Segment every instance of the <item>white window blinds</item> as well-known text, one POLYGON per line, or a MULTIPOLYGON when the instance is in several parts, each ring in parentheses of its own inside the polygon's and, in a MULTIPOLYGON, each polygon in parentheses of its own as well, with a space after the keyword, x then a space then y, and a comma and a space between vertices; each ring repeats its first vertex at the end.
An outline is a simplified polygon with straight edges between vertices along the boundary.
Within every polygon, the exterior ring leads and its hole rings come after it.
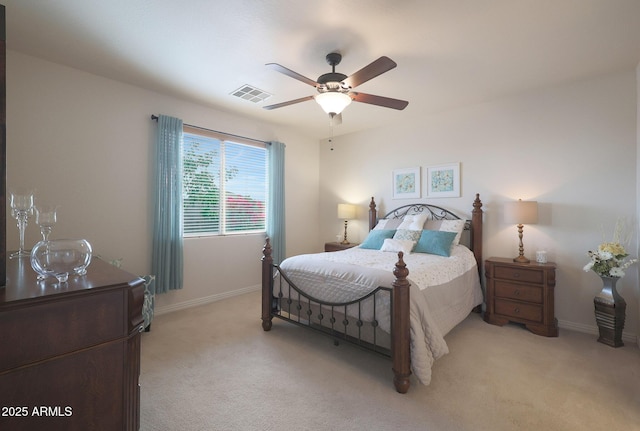
POLYGON ((264 232, 265 228, 267 185, 267 158, 265 146, 235 142, 204 134, 187 132, 185 128, 183 147, 183 189, 184 235, 215 235, 239 233, 264 232))

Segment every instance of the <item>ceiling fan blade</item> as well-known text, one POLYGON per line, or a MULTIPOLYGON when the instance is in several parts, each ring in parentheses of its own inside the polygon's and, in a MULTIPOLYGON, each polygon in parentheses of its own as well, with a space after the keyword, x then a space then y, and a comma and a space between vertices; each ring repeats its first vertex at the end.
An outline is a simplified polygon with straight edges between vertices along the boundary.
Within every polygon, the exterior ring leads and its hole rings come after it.
POLYGON ((379 96, 364 93, 352 92, 348 94, 353 98, 353 100, 358 102, 376 105, 380 106, 399 110, 403 110, 407 106, 409 102, 407 101, 396 99, 379 96))
POLYGON ((397 65, 395 62, 386 56, 383 56, 346 78, 343 82, 352 88, 354 88, 359 85, 396 67, 397 65))
POLYGON ((269 63, 265 65, 274 70, 305 83, 314 87, 318 84, 314 81, 277 63, 269 63))
POLYGON ((265 109, 270 110, 279 108, 287 106, 314 99, 314 96, 309 96, 301 98, 292 100, 289 101, 276 104, 265 106, 262 108, 265 109))

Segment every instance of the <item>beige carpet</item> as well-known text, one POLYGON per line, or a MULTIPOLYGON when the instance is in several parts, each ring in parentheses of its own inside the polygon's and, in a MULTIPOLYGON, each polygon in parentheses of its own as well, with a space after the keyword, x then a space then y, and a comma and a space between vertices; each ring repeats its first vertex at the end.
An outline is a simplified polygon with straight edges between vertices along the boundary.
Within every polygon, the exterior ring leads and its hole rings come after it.
POLYGON ((562 330, 558 339, 535 336, 515 323, 500 327, 487 324, 474 313, 445 337, 451 352, 434 364, 432 384, 424 387, 413 379, 408 395, 397 394, 393 387, 390 361, 348 345, 333 346, 331 339, 276 320, 271 332, 262 332, 260 317, 260 295, 256 292, 156 317, 150 333, 144 333, 142 339, 141 400, 141 430, 146 431, 317 430, 640 430, 640 350, 635 344, 615 349, 596 342, 595 336, 562 330))

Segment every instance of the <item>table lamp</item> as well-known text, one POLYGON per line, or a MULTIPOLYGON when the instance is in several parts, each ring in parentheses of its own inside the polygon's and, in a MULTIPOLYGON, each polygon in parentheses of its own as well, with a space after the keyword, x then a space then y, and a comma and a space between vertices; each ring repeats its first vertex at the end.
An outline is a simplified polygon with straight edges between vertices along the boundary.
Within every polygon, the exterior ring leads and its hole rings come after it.
POLYGON ((356 213, 356 209, 355 205, 349 204, 338 204, 338 211, 337 211, 339 219, 344 219, 344 236, 343 240, 340 244, 349 244, 347 237, 347 228, 348 220, 355 218, 356 213))
POLYGON ((528 263, 531 261, 524 256, 523 237, 523 224, 536 224, 538 220, 538 208, 537 201, 524 201, 520 200, 506 203, 504 209, 505 222, 511 224, 516 224, 518 229, 519 239, 519 256, 513 259, 514 262, 524 263, 528 263))

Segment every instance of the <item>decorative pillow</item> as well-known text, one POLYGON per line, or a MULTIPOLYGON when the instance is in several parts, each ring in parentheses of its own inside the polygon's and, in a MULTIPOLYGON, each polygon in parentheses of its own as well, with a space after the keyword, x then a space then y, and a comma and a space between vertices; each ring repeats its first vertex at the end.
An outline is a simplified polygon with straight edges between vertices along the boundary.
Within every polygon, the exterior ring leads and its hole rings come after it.
POLYGON ((397 229, 420 230, 422 230, 426 220, 427 220, 428 214, 414 214, 412 215, 405 215, 402 222, 397 229))
POLYGON ((443 220, 439 231, 455 232, 456 234, 455 238, 452 245, 458 245, 465 225, 465 220, 443 220))
POLYGON ((451 248, 456 236, 455 232, 427 230, 423 230, 420 238, 414 249, 414 252, 434 254, 436 255, 450 257, 451 248))
POLYGON ((390 230, 381 229, 370 231, 368 235, 360 246, 360 248, 369 249, 379 250, 382 246, 385 239, 392 238, 397 230, 390 229, 390 230))
POLYGON ((425 224, 424 229, 429 230, 439 231, 456 232, 456 236, 453 242, 453 245, 458 245, 466 222, 465 220, 428 220, 425 224))
POLYGON ((394 230, 398 228, 402 221, 401 219, 380 219, 377 224, 374 228, 374 230, 394 230))
POLYGON ((406 240, 389 238, 384 240, 384 242, 380 250, 390 252, 399 252, 401 251, 406 254, 410 254, 416 242, 410 240, 406 240))
POLYGON ((393 239, 397 239, 410 240, 416 242, 419 240, 422 232, 422 230, 415 230, 401 229, 397 229, 393 237, 393 239))

